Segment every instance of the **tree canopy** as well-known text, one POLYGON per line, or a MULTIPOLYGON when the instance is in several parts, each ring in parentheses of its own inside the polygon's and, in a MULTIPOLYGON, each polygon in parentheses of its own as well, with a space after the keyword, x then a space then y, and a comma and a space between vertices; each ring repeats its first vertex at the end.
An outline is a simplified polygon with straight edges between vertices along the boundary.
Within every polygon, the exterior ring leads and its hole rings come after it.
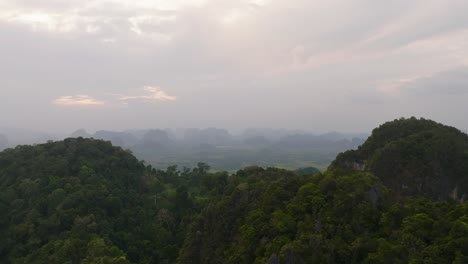
POLYGON ((464 200, 468 161, 467 136, 455 129, 427 120, 410 118, 395 120, 376 129, 366 143, 356 150, 339 155, 328 171, 322 173, 314 168, 292 171, 277 168, 247 167, 231 175, 225 172, 211 172, 209 164, 199 163, 194 169, 171 166, 164 170, 157 170, 136 159, 131 153, 102 140, 75 138, 33 146, 20 146, 0 152, 0 263, 13 263, 252 263, 468 263, 468 205, 464 200))
POLYGON ((373 130, 372 134, 365 143, 355 150, 351 150, 338 155, 335 161, 331 164, 330 168, 338 168, 372 172, 376 176, 388 187, 392 189, 397 195, 405 196, 416 196, 421 195, 433 199, 444 200, 450 197, 463 201, 468 195, 468 135, 455 128, 443 125, 430 120, 411 118, 407 119, 404 118, 388 122, 373 130))

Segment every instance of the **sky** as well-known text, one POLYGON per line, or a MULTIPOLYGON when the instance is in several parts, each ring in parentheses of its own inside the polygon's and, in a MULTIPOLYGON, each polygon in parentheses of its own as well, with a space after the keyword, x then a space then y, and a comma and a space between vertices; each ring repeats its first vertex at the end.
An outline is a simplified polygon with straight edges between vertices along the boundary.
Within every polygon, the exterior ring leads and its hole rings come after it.
POLYGON ((468 69, 468 0, 397 0, 393 1, 355 0, 137 0, 0 0, 0 126, 63 132, 83 128, 93 131, 101 129, 118 130, 137 128, 216 127, 238 130, 249 127, 287 128, 321 131, 366 132, 386 121, 401 117, 423 117, 468 130, 468 69))

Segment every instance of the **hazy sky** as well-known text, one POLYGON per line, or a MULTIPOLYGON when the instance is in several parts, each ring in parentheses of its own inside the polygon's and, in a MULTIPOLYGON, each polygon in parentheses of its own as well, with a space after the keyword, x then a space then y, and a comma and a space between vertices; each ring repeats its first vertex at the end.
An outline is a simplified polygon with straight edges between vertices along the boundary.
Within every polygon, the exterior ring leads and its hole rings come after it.
POLYGON ((184 127, 221 127, 232 129, 251 127, 284 127, 316 130, 367 131, 385 121, 404 116, 421 116, 468 130, 468 15, 468 0, 381 1, 377 0, 255 0, 0 0, 0 125, 52 131, 71 131, 82 127, 90 130, 105 129, 184 127))

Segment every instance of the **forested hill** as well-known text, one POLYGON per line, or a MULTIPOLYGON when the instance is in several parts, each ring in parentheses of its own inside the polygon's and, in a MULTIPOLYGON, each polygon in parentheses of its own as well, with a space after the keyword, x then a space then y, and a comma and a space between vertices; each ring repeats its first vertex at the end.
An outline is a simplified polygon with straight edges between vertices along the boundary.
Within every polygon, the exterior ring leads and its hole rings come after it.
MULTIPOLYGON (((112 146, 107 142, 79 139, 67 139, 66 141, 34 146, 20 146, 0 153, 0 263, 80 263, 97 263, 104 260, 110 263, 127 263, 125 254, 134 259, 149 252, 141 244, 143 235, 137 226, 145 226, 150 219, 136 215, 149 202, 144 197, 138 194, 145 167, 135 158, 121 149, 112 146)), ((151 208, 147 208, 147 214, 151 214, 151 208)))
MULTIPOLYGON (((196 168, 179 170, 175 165, 163 170, 156 170, 135 158, 132 154, 105 141, 77 138, 33 146, 21 146, 0 152, 0 263, 181 263, 411 263, 468 263, 468 204, 456 199, 437 201, 415 195, 403 200, 398 198, 395 192, 369 170, 363 171, 344 170, 339 168, 320 173, 312 169, 295 172, 273 168, 249 167, 230 175, 224 172, 211 173, 207 164, 199 163, 196 168)), ((448 136, 459 135, 450 130, 448 136)), ((423 149, 426 141, 418 141, 423 149)), ((454 140, 461 145, 457 136, 454 140)))
POLYGON ((356 150, 352 150, 339 154, 330 167, 372 172, 388 187, 398 195, 405 196, 414 196, 421 195, 435 199, 444 200, 451 197, 457 200, 466 200, 468 196, 468 136, 464 133, 455 128, 443 125, 430 120, 411 118, 407 119, 403 118, 386 123, 375 129, 365 143, 356 150))
POLYGON ((172 263, 178 255, 178 250, 185 236, 185 229, 193 215, 199 211, 204 200, 195 201, 195 196, 211 197, 209 192, 217 184, 210 177, 226 181, 226 174, 204 174, 207 166, 201 163, 197 168, 178 173, 173 166, 165 171, 157 171, 139 161, 132 155, 121 149, 103 141, 80 138, 34 146, 22 146, 0 152, 0 263, 172 263), (203 190, 198 186, 203 173, 204 179, 212 188, 208 191, 203 190), (189 197, 187 187, 190 183, 192 189, 189 197))

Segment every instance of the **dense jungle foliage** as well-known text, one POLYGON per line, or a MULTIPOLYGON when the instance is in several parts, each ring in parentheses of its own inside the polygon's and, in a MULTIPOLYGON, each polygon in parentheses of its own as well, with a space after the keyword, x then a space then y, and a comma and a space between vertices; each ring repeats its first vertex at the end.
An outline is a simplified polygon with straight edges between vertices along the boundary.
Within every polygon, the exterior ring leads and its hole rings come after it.
MULTIPOLYGON (((455 130, 427 120, 401 119, 383 125, 377 129, 365 144, 356 151, 340 155, 329 170, 322 174, 312 167, 294 172, 280 169, 251 166, 230 175, 224 172, 210 172, 210 167, 202 162, 192 169, 172 167, 162 170, 157 170, 137 159, 130 153, 105 141, 79 138, 32 146, 20 146, 0 152, 0 263, 299 263, 468 263, 468 204, 464 202, 462 183, 466 181, 466 135, 455 130), (460 185, 455 195, 441 197, 427 191, 436 187, 424 186, 411 192, 402 192, 392 184, 398 181, 404 185, 409 178, 424 174, 429 177, 442 178, 460 185), (438 166, 427 167, 436 157, 438 166), (391 165, 384 163, 384 156, 391 165)), ((424 183, 441 183, 436 180, 424 183)))
POLYGON ((367 173, 360 172, 348 174, 343 171, 330 171, 324 174, 313 176, 297 176, 290 172, 274 169, 248 168, 237 173, 231 182, 238 185, 234 188, 229 188, 223 198, 208 205, 196 219, 189 230, 178 260, 179 263, 353 263, 466 263, 468 259, 468 204, 459 204, 454 201, 436 202, 423 198, 410 199, 402 203, 395 201, 391 192, 380 184, 377 178, 367 173))
POLYGON ((34 146, 21 146, 0 153, 0 263, 158 263, 164 260, 173 261, 177 257, 179 248, 185 236, 185 231, 192 218, 213 194, 217 184, 223 184, 227 179, 227 175, 222 173, 214 174, 206 173, 207 166, 203 164, 191 171, 176 172, 175 166, 163 171, 156 171, 147 166, 122 149, 114 147, 109 142, 79 138, 34 146))
POLYGON ((443 125, 430 120, 413 118, 401 119, 386 123, 375 129, 365 143, 356 150, 351 150, 338 155, 335 161, 331 164, 330 168, 337 168, 350 169, 356 171, 367 171, 372 173, 376 176, 397 195, 405 197, 422 195, 433 199, 446 200, 449 196, 457 200, 465 200, 468 193, 468 135, 455 128, 443 125))

